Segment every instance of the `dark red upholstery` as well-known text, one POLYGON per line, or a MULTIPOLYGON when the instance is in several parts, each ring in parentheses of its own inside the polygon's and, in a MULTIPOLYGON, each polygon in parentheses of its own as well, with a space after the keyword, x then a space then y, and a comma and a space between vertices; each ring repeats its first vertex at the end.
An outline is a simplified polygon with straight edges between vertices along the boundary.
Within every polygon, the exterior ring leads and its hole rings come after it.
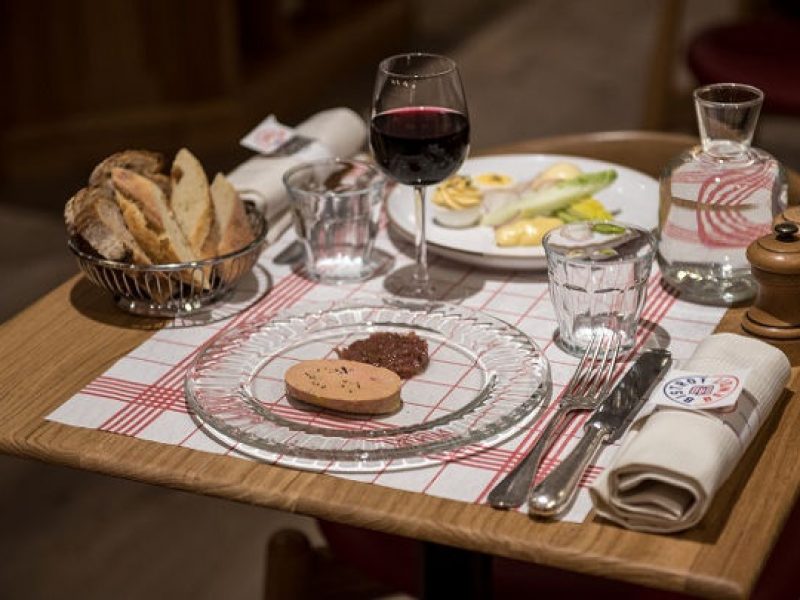
MULTIPOLYGON (((422 544, 411 539, 320 521, 320 526, 335 556, 394 589, 419 597, 422 559, 422 544)), ((506 559, 495 559, 493 566, 493 597, 497 600, 523 598, 546 593, 603 598, 612 597, 616 600, 676 600, 690 598, 685 595, 654 590, 637 586, 506 559)), ((752 595, 752 600, 795 600, 800 597, 800 503, 794 509, 752 595)))
POLYGON ((693 39, 688 48, 688 61, 689 67, 701 85, 713 83, 745 83, 760 88, 765 94, 764 111, 800 116, 800 19, 773 18, 714 27, 703 32, 693 39))

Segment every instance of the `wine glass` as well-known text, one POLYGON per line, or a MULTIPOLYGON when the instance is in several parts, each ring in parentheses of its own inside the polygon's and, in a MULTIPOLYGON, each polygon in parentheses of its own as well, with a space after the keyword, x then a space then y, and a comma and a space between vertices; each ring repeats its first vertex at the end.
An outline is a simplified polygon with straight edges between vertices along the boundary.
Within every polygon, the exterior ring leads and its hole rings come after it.
POLYGON ((394 294, 405 297, 430 300, 435 297, 428 272, 426 236, 426 211, 425 198, 427 186, 438 183, 455 173, 462 164, 468 151, 470 127, 463 88, 455 61, 443 56, 424 53, 407 53, 386 58, 379 65, 373 98, 370 131, 370 144, 376 162, 382 170, 401 184, 413 186, 416 228, 415 243, 416 265, 414 269, 397 272, 387 278, 386 287, 394 294))

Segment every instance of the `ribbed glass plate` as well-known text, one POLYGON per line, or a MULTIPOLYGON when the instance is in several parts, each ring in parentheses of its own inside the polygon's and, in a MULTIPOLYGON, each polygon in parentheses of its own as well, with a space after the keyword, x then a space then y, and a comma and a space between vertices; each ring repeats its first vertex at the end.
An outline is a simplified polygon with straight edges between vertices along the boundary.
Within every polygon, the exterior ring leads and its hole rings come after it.
POLYGON ((418 467, 481 450, 485 443, 499 444, 548 400, 550 388, 549 363, 532 340, 515 327, 483 313, 444 302, 429 306, 400 305, 392 298, 362 298, 347 302, 299 306, 266 322, 243 324, 225 333, 204 348, 186 374, 186 394, 189 405, 208 433, 228 443, 234 442, 238 451, 261 459, 307 469, 340 472, 365 472, 418 467), (359 417, 324 410, 286 398, 283 377, 286 370, 300 360, 336 357, 334 350, 376 332, 406 332, 413 331, 429 343, 430 364, 424 372, 405 382, 401 394, 404 404, 399 412, 386 416, 359 417))

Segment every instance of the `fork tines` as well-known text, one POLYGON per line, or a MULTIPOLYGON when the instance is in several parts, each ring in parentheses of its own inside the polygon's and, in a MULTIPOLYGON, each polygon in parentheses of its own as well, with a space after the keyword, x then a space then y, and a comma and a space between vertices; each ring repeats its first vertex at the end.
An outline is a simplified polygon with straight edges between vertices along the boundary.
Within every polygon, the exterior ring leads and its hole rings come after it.
POLYGON ((568 385, 566 393, 572 396, 594 396, 599 393, 604 393, 612 380, 621 344, 620 334, 614 332, 600 331, 595 332, 581 359, 575 372, 568 385))

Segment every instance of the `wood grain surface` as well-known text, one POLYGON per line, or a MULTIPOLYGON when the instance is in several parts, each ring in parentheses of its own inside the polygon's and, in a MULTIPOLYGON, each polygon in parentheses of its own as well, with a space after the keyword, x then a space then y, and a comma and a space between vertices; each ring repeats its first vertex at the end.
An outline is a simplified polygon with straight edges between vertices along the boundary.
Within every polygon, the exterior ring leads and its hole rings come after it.
MULTIPOLYGON (((82 277, 76 276, 0 327, 0 451, 184 490, 306 514, 324 519, 639 584, 712 597, 748 597, 796 499, 800 483, 800 342, 783 344, 794 366, 792 382, 735 472, 719 492, 707 516, 698 527, 679 535, 656 535, 632 532, 593 518, 582 524, 537 522, 524 515, 312 473, 299 471, 45 421, 44 417, 147 338, 158 324, 125 315, 82 277)), ((648 171, 692 138, 637 136, 616 159, 648 171), (636 162, 650 150, 652 157, 648 169, 636 162)), ((743 309, 731 309, 718 329, 742 333, 739 323, 743 309)), ((566 146, 544 146, 535 142, 499 150, 567 152, 566 146)), ((602 157, 594 146, 585 144, 580 155, 602 157)))

